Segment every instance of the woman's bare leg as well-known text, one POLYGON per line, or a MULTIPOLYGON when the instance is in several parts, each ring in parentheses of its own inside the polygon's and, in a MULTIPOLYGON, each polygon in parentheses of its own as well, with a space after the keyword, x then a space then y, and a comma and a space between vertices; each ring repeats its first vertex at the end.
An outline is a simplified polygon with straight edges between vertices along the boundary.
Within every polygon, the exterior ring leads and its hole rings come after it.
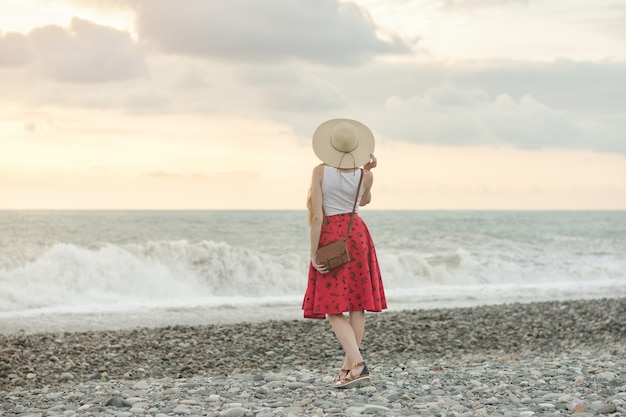
POLYGON ((354 311, 350 312, 349 317, 350 324, 353 329, 358 347, 359 345, 360 348, 364 333, 365 319, 365 312, 362 310, 358 311, 354 311))
POLYGON ((329 315, 329 319, 334 332, 346 353, 342 369, 350 370, 354 364, 362 362, 363 360, 360 350, 361 343, 364 333, 365 316, 364 311, 354 311, 350 313, 349 321, 343 314, 333 315, 329 315))

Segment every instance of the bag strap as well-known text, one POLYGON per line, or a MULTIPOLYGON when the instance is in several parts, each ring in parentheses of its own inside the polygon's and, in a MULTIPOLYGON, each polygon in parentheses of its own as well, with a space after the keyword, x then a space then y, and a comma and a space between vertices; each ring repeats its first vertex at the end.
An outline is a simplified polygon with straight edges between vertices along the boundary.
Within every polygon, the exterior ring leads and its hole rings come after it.
POLYGON ((363 179, 363 170, 362 168, 360 169, 361 173, 358 185, 351 215, 348 230, 347 228, 346 238, 346 240, 351 230, 353 220, 356 208, 356 206, 360 192, 361 186, 363 179))

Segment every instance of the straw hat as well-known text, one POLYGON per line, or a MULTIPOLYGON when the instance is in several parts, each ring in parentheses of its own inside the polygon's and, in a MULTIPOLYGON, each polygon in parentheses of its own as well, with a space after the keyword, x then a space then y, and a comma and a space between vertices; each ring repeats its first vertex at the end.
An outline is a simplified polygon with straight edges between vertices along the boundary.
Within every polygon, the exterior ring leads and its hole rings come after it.
POLYGON ((363 124, 357 121, 349 119, 332 119, 321 124, 314 132, 312 142, 313 148, 315 153, 320 160, 326 164, 338 168, 353 168, 362 166, 370 160, 370 154, 374 152, 375 142, 373 134, 369 128, 363 124))

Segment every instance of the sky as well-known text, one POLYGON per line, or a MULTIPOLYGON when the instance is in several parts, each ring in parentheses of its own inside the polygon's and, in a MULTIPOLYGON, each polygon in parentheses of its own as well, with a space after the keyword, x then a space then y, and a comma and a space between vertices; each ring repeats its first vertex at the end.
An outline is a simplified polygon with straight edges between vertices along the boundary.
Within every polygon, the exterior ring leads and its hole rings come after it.
POLYGON ((461 210, 626 209, 626 3, 621 0, 184 0, 3 0, 0 6, 0 209, 304 209, 312 170, 319 163, 310 147, 314 128, 329 118, 353 118, 369 125, 376 138, 377 167, 370 209, 461 210))

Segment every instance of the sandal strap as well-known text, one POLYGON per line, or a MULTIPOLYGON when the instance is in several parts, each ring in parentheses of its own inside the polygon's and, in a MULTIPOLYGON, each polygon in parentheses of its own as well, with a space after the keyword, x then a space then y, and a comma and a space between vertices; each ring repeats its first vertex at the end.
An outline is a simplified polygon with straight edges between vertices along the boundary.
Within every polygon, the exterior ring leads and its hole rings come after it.
POLYGON ((362 376, 369 375, 369 373, 366 366, 364 361, 363 361, 353 365, 349 372, 347 374, 345 379, 348 381, 351 381, 356 379, 362 376), (360 376, 354 376, 352 372, 354 368, 355 369, 362 366, 363 366, 363 369, 359 375, 360 376))
POLYGON ((350 373, 351 369, 347 369, 341 368, 338 374, 333 380, 334 381, 340 381, 346 377, 350 373))

